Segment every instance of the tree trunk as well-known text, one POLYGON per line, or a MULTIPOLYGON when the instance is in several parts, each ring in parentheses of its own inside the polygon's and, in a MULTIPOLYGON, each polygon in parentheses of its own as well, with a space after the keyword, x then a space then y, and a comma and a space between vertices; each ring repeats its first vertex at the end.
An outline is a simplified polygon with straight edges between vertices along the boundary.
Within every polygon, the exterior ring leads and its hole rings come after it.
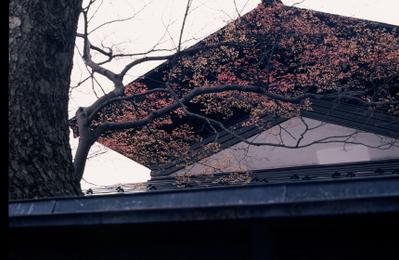
POLYGON ((52 0, 11 0, 9 8, 9 143, 9 199, 26 199, 44 197, 81 195, 80 180, 74 174, 69 138, 68 117, 68 94, 75 38, 81 3, 81 0, 70 0, 66 1, 52 0))

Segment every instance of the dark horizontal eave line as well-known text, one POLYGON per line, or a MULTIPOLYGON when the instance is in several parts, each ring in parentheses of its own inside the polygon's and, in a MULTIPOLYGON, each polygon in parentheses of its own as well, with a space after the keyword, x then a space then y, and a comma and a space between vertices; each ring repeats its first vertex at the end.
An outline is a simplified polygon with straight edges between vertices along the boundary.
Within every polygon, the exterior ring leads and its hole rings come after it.
POLYGON ((391 213, 399 213, 399 196, 382 196, 371 198, 357 198, 343 199, 328 201, 310 201, 298 202, 276 203, 268 205, 251 205, 208 207, 201 208, 199 207, 189 208, 140 210, 125 212, 120 211, 116 212, 93 212, 78 214, 50 215, 40 216, 29 216, 15 217, 9 221, 9 227, 14 228, 23 228, 57 226, 76 226, 124 224, 165 223, 188 221, 228 220, 261 219, 293 218, 315 216, 319 217, 324 216, 363 215, 391 213))
MULTIPOLYGON (((72 198, 60 200, 55 199, 38 202, 15 202, 9 204, 9 220, 12 226, 24 225, 19 220, 24 219, 28 221, 34 219, 40 222, 41 216, 45 219, 58 218, 58 225, 63 225, 63 217, 73 216, 75 219, 88 214, 95 216, 102 216, 103 223, 116 220, 111 217, 107 220, 106 214, 120 214, 119 221, 123 222, 128 215, 141 214, 142 218, 134 221, 145 222, 153 217, 154 212, 199 209, 207 210, 234 207, 238 210, 245 210, 249 206, 271 207, 275 205, 286 205, 321 202, 328 204, 338 200, 356 200, 360 199, 367 200, 384 197, 399 199, 399 177, 386 178, 370 178, 358 180, 325 181, 290 184, 261 185, 215 188, 205 188, 182 191, 153 192, 107 196, 94 196, 82 198, 72 198), (149 219, 144 216, 150 214, 149 219)), ((93 222, 90 218, 80 220, 84 225, 93 222)), ((393 209, 399 213, 399 202, 393 209)), ((289 211, 284 214, 296 215, 289 211)), ((35 223, 39 225, 48 225, 45 223, 35 223)), ((161 221, 169 221, 165 219, 157 219, 161 221)))

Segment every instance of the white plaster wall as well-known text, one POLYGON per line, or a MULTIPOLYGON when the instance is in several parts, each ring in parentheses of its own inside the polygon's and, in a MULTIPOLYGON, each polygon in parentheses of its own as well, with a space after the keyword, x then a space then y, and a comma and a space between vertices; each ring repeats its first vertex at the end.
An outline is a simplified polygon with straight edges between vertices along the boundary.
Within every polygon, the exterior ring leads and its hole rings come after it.
MULTIPOLYGON (((250 170, 278 168, 305 165, 313 165, 346 162, 367 161, 399 158, 399 140, 368 133, 362 132, 358 130, 337 125, 325 123, 315 120, 307 118, 302 118, 310 129, 303 136, 301 144, 308 144, 314 141, 329 137, 329 140, 335 140, 340 142, 316 144, 303 148, 293 149, 269 146, 257 146, 251 145, 241 142, 227 149, 221 151, 190 166, 177 172, 177 174, 187 173, 194 174, 210 174, 216 172, 245 171, 250 170), (348 141, 362 144, 344 144, 342 141, 346 138, 330 138, 334 136, 342 136, 354 134, 348 141), (380 145, 386 145, 382 148, 372 148, 380 145), (395 143, 395 147, 389 144, 395 143)), ((297 140, 305 130, 305 125, 300 118, 296 117, 248 139, 253 142, 265 142, 278 144, 283 142, 286 145, 292 146, 296 144, 297 140)))

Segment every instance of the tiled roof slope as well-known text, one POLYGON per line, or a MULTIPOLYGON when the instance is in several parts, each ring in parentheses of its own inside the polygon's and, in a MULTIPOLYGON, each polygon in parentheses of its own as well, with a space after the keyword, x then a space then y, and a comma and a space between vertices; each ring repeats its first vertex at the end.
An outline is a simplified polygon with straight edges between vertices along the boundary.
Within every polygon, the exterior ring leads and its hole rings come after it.
POLYGON ((276 169, 269 169, 252 171, 247 173, 220 173, 212 175, 206 175, 192 176, 185 178, 177 178, 168 176, 155 178, 146 183, 121 184, 116 186, 98 187, 91 188, 84 191, 86 195, 104 195, 142 192, 149 191, 178 190, 202 188, 226 186, 239 186, 244 184, 251 185, 270 185, 279 184, 302 183, 322 181, 333 181, 335 182, 353 180, 353 181, 371 178, 399 178, 399 160, 396 159, 377 162, 367 162, 347 163, 331 165, 319 165, 309 166, 291 167, 276 169))

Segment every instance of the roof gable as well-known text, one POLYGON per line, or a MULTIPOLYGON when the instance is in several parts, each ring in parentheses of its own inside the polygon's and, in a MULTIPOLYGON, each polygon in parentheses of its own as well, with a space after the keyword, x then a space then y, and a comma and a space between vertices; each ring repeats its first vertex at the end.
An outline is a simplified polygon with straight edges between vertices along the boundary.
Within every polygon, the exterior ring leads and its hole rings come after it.
MULTIPOLYGON (((270 90, 277 94, 286 95, 296 95, 308 91, 315 93, 330 93, 344 91, 365 91, 363 98, 378 101, 382 99, 395 99, 398 92, 399 50, 398 27, 381 25, 377 23, 289 7, 274 3, 266 6, 262 5, 237 21, 232 23, 193 47, 211 45, 220 42, 239 41, 240 45, 228 44, 184 55, 177 60, 167 62, 126 87, 126 94, 133 94, 157 87, 164 87, 166 83, 175 90, 178 95, 182 95, 192 88, 225 84, 264 84, 270 86, 270 90)), ((163 169, 181 159, 192 160, 190 153, 192 145, 212 134, 214 129, 221 130, 215 126, 211 126, 199 119, 186 117, 180 109, 142 129, 127 130, 115 133, 107 133, 100 138, 101 143, 147 166, 158 165, 163 169)), ((188 104, 189 110, 223 122, 226 126, 236 124, 249 116, 250 120, 245 124, 255 126, 263 114, 277 120, 298 115, 301 111, 306 111, 312 106, 309 102, 299 106, 283 102, 278 102, 255 94, 233 92, 205 95, 188 104)), ((134 104, 130 102, 124 102, 104 108, 97 121, 113 120, 121 121, 140 117, 172 101, 172 97, 157 93, 146 98, 135 100, 134 104)), ((383 111, 393 113, 399 109, 396 107, 381 107, 383 111)), ((268 121, 269 127, 276 122, 268 121)), ((213 147, 203 147, 211 151, 213 147)))

